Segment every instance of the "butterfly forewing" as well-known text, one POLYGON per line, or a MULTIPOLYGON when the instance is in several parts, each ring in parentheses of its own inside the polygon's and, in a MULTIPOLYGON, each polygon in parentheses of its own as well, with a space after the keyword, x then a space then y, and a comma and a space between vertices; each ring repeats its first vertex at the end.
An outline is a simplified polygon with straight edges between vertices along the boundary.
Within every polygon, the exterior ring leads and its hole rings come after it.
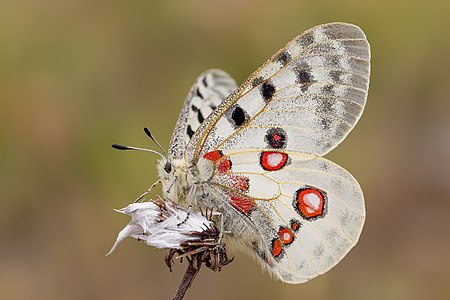
POLYGON ((332 23, 315 27, 294 39, 278 52, 259 69, 233 94, 228 97, 200 126, 187 147, 186 158, 191 161, 215 149, 260 148, 266 147, 273 148, 266 140, 270 130, 279 130, 284 136, 283 149, 303 152, 318 155, 322 155, 328 152, 341 142, 357 122, 363 110, 367 95, 369 79, 370 55, 369 45, 363 32, 357 26, 343 23, 332 23))
POLYGON ((199 126, 222 101, 238 87, 229 74, 219 69, 211 69, 202 73, 196 80, 192 86, 185 101, 181 111, 171 139, 169 150, 169 156, 174 159, 178 159, 182 157, 184 153, 186 145, 199 126))

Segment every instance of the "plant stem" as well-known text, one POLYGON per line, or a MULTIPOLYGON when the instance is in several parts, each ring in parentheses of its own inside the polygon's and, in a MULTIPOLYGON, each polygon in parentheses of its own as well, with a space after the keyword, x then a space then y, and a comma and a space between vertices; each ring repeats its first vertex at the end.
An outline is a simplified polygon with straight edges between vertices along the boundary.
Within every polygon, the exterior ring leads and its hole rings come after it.
POLYGON ((198 264, 198 267, 196 268, 191 264, 193 263, 188 263, 188 266, 186 270, 182 280, 179 285, 175 294, 172 299, 173 300, 181 300, 183 299, 186 292, 191 285, 196 276, 200 270, 201 264, 198 264))

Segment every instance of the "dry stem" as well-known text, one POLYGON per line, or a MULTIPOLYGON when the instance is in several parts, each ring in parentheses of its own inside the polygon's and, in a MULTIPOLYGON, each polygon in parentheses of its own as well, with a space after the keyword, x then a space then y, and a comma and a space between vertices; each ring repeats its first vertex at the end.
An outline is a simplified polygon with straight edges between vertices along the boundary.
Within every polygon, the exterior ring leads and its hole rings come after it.
POLYGON ((179 285, 175 294, 172 299, 173 300, 181 300, 183 299, 185 294, 191 285, 196 276, 200 270, 201 264, 196 268, 192 265, 191 261, 190 261, 184 275, 182 280, 179 285))

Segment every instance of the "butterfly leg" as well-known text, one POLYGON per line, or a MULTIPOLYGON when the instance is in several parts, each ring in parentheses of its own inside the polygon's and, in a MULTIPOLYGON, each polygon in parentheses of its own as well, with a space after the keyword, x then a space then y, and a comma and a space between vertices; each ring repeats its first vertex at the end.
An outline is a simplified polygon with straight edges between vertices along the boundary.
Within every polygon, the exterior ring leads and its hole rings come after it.
POLYGON ((148 190, 148 192, 151 192, 153 188, 159 184, 163 183, 162 182, 161 180, 158 180, 152 184, 148 190))
POLYGON ((173 186, 174 186, 177 179, 177 178, 175 175, 174 178, 172 182, 171 182, 169 186, 165 192, 166 194, 170 194, 170 192, 173 186))
POLYGON ((146 191, 138 197, 133 203, 136 203, 143 199, 148 193, 149 195, 149 191, 146 191))
POLYGON ((161 180, 158 180, 152 184, 149 189, 139 196, 134 202, 135 203, 136 203, 143 199, 146 195, 150 193, 155 186, 161 183, 161 180))
POLYGON ((222 244, 221 243, 223 236, 224 233, 232 233, 229 231, 224 231, 224 222, 223 213, 218 211, 211 211, 211 217, 214 216, 218 216, 220 225, 219 231, 219 235, 218 244, 222 244))
POLYGON ((179 226, 183 224, 187 221, 190 216, 192 208, 190 205, 187 210, 187 212, 186 216, 183 221, 182 221, 178 224, 176 225, 179 226))

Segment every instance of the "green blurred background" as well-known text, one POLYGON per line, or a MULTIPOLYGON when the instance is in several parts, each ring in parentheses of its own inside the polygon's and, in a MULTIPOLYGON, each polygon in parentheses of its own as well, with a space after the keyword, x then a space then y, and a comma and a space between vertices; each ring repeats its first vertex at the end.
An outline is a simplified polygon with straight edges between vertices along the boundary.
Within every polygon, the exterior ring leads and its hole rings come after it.
POLYGON ((163 252, 128 238, 111 257, 105 257, 118 232, 130 220, 111 209, 124 207, 156 180, 155 157, 146 153, 121 153, 110 148, 114 142, 153 147, 141 129, 147 125, 166 148, 183 101, 191 84, 199 73, 210 67, 222 67, 241 82, 271 55, 297 34, 317 24, 333 21, 352 22, 364 28, 372 47, 372 76, 368 103, 362 119, 344 143, 328 156, 349 170, 361 183, 366 197, 367 221, 359 243, 337 267, 305 285, 289 285, 274 281, 250 259, 241 254, 220 273, 202 269, 186 299, 448 299, 450 295, 450 83, 449 1, 239 1, 235 0, 151 1, 29 1, 2 1, 0 12, 0 269, 0 299, 169 299, 180 281, 185 265, 176 264, 174 274, 170 274, 163 262, 163 252))

